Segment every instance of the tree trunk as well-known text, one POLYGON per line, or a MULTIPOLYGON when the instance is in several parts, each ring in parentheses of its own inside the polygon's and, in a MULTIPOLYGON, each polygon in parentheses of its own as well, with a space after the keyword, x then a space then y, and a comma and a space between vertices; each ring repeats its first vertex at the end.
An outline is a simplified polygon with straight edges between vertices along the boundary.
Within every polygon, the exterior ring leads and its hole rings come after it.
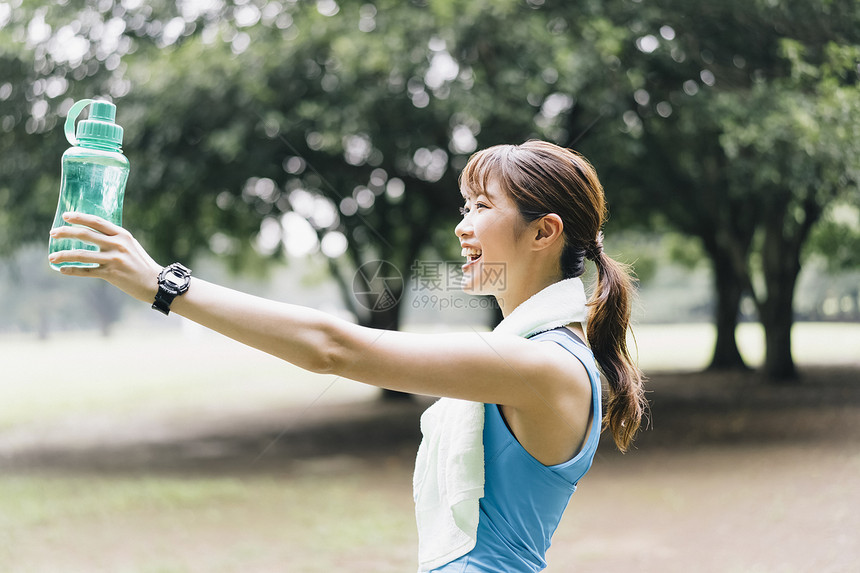
POLYGON ((97 281, 88 292, 90 305, 97 320, 102 337, 109 337, 112 331, 112 326, 119 320, 121 309, 120 301, 113 291, 105 281, 97 281))
POLYGON ((714 323, 716 331, 716 339, 712 358, 707 370, 749 370, 737 346, 736 333, 742 296, 749 283, 749 277, 747 263, 747 254, 750 247, 752 232, 737 232, 732 238, 734 242, 724 238, 721 242, 719 233, 702 237, 703 245, 709 256, 713 269, 716 302, 714 310, 714 323))
POLYGON ((782 222, 773 221, 767 224, 762 261, 767 297, 760 306, 760 318, 765 334, 765 354, 764 373, 767 378, 777 383, 788 383, 798 379, 791 349, 791 331, 793 324, 793 298, 796 281, 800 268, 798 249, 783 239, 782 222))
POLYGON ((790 383, 796 381, 798 376, 791 349, 791 331, 793 324, 793 311, 792 306, 794 285, 790 285, 780 289, 774 296, 774 301, 769 294, 767 318, 762 317, 762 321, 765 331, 765 345, 766 349, 764 371, 767 377, 777 383, 790 383))
POLYGON ((714 322, 716 330, 716 339, 712 358, 707 370, 750 370, 739 351, 736 338, 740 304, 744 288, 744 283, 736 277, 735 273, 717 268, 714 273, 715 290, 717 299, 714 311, 714 322))
POLYGON ((50 325, 49 314, 44 308, 40 308, 38 313, 38 317, 37 332, 38 340, 47 340, 49 336, 50 330, 50 325))
POLYGON ((778 202, 765 221, 765 232, 762 253, 762 265, 767 297, 759 306, 760 318, 765 331, 765 355, 764 374, 775 383, 793 383, 798 377, 791 350, 791 332, 794 320, 793 311, 793 298, 798 275, 801 269, 800 252, 812 226, 820 217, 822 210, 814 192, 810 191, 801 204, 802 216, 799 220, 796 212, 789 214, 791 201, 778 202))

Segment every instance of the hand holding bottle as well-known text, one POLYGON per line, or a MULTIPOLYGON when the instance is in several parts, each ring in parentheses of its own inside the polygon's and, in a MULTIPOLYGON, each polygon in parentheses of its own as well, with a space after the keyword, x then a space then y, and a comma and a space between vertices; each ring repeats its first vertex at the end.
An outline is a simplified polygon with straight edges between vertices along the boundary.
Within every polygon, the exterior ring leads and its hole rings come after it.
POLYGON ((52 241, 69 240, 80 241, 96 246, 98 251, 82 249, 60 251, 49 254, 50 264, 66 275, 102 278, 128 294, 142 301, 152 303, 157 291, 157 279, 162 267, 152 259, 135 238, 125 229, 98 216, 75 212, 62 213, 62 219, 67 224, 52 229, 50 233, 52 241), (70 267, 68 263, 78 263, 70 267))

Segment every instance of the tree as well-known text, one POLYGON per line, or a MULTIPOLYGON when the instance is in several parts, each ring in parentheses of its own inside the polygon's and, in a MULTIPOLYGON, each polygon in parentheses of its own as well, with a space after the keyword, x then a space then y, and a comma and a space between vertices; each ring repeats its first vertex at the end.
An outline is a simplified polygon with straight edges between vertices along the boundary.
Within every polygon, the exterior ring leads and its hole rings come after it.
MULTIPOLYGON (((734 338, 741 296, 754 295, 770 338, 767 372, 790 375, 784 356, 792 287, 798 265, 784 253, 801 251, 817 220, 854 186, 852 135, 835 122, 850 113, 857 82, 858 7, 847 0, 800 2, 727 0, 719 3, 666 0, 660 3, 627 1, 559 3, 463 0, 287 3, 241 2, 184 3, 72 0, 59 6, 28 2, 0 16, 1 99, 10 104, 0 119, 0 246, 7 252, 42 236, 55 204, 57 175, 44 168, 55 164, 65 144, 52 131, 73 100, 102 92, 117 102, 132 166, 126 220, 159 259, 187 259, 207 248, 243 269, 260 269, 280 259, 295 237, 307 237, 306 250, 322 250, 348 304, 364 325, 397 328, 400 307, 357 300, 354 293, 375 291, 357 271, 375 260, 386 261, 406 277, 420 254, 446 258, 457 205, 456 174, 475 148, 536 137, 579 148, 595 163, 607 188, 614 224, 667 225, 700 241, 714 268, 717 330, 713 367, 744 366, 734 338), (841 155, 817 142, 845 141, 841 155), (763 271, 750 270, 760 259, 763 271)), ((397 301, 404 283, 389 282, 387 295, 397 301)))
MULTIPOLYGON (((369 311, 354 299, 351 284, 357 269, 374 260, 388 261, 405 276, 420 253, 429 248, 446 255, 438 240, 440 229, 453 227, 459 202, 456 173, 477 146, 546 135, 566 104, 550 106, 544 127, 535 124, 536 113, 553 94, 555 49, 566 41, 562 29, 548 35, 542 14, 516 1, 471 3, 302 3, 288 6, 214 3, 203 9, 163 2, 127 8, 113 3, 72 2, 63 7, 26 5, 5 30, 20 41, 3 57, 18 66, 21 86, 13 130, 32 124, 44 140, 73 98, 55 101, 62 95, 110 94, 117 102, 132 166, 125 218, 158 259, 188 259, 207 247, 240 267, 258 267, 283 255, 283 239, 299 233, 315 233, 321 248, 351 307, 364 325, 397 328, 399 305, 369 311), (63 30, 83 47, 77 58, 64 61, 49 49, 63 30), (45 101, 38 86, 53 73, 64 88, 45 101), (31 47, 20 43, 34 21, 47 28, 31 47), (42 123, 25 119, 35 102, 47 101, 42 123), (107 27, 113 29, 114 52, 98 51, 107 27), (75 74, 85 80, 73 90, 66 78, 75 74), (27 60, 32 52, 42 64, 28 70, 27 60)), ((43 164, 57 160, 64 143, 26 149, 26 162, 9 169, 0 183, 10 198, 1 205, 8 217, 34 221, 51 213, 57 178, 45 175, 43 164), (40 173, 43 191, 30 205, 19 201, 34 185, 20 176, 40 173)), ((36 224, 27 232, 17 229, 7 237, 9 250, 44 233, 36 224)), ((10 147, 28 137, 16 131, 10 147)))
POLYGON ((804 246, 812 230, 829 206, 853 193, 856 198, 860 177, 860 130, 855 119, 860 111, 857 64, 860 60, 860 46, 826 44, 813 62, 807 62, 805 46, 785 39, 782 50, 793 65, 790 77, 757 86, 750 92, 744 117, 728 108, 724 117, 725 129, 723 144, 733 161, 736 185, 747 185, 757 192, 763 203, 760 222, 762 289, 750 283, 765 331, 766 341, 765 372, 777 380, 791 380, 797 376, 791 353, 792 302, 804 246), (758 120, 749 122, 750 110, 758 120))
POLYGON ((617 130, 597 130, 583 146, 602 163, 608 187, 621 190, 621 204, 640 217, 648 215, 700 240, 714 267, 717 337, 712 367, 743 367, 734 337, 740 300, 745 292, 755 296, 768 339, 765 372, 777 380, 795 375, 790 353, 791 302, 803 244, 814 224, 830 202, 857 187, 853 176, 856 146, 837 117, 849 124, 849 102, 857 101, 857 6, 852 2, 767 3, 729 1, 718 3, 663 2, 659 5, 606 4, 609 35, 623 39, 603 43, 610 76, 601 86, 613 108, 617 130), (750 261, 760 261, 767 294, 753 290, 750 261), (817 75, 815 82, 797 82, 799 72, 829 65, 834 71, 817 75), (838 84, 841 96, 827 96, 838 84))

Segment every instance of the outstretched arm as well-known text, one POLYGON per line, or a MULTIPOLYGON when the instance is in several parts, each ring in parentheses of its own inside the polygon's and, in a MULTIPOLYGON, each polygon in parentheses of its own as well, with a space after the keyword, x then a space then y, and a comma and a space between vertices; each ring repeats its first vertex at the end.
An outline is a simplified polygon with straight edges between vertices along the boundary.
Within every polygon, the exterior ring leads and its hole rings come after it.
MULTIPOLYGON (((473 332, 440 335, 406 333, 365 328, 314 309, 262 299, 194 278, 188 292, 173 301, 172 311, 202 325, 311 371, 335 374, 377 386, 419 394, 452 397, 529 409, 541 409, 561 401, 582 401, 587 409, 590 392, 585 372, 577 361, 555 344, 535 344, 516 336, 473 332), (585 380, 585 384, 571 384, 571 375, 585 380)), ((78 239, 97 245, 101 251, 66 251, 50 255, 53 263, 77 261, 100 264, 94 268, 62 267, 62 274, 102 278, 139 300, 152 303, 157 290, 157 277, 162 269, 126 230, 94 216, 76 213, 66 214, 66 221, 73 224, 52 230, 53 237, 78 239)))
MULTIPOLYGON (((263 299, 194 278, 188 292, 174 299, 171 311, 236 340, 269 353, 313 372, 327 372, 332 370, 326 355, 328 333, 348 323, 317 310, 263 299)), ((157 292, 157 278, 162 269, 127 230, 96 216, 79 213, 65 213, 64 219, 73 225, 56 228, 51 231, 53 238, 73 238, 97 245, 100 251, 64 251, 49 255, 52 263, 74 262, 97 263, 98 267, 60 266, 60 273, 72 276, 101 278, 138 300, 152 304, 157 292)))

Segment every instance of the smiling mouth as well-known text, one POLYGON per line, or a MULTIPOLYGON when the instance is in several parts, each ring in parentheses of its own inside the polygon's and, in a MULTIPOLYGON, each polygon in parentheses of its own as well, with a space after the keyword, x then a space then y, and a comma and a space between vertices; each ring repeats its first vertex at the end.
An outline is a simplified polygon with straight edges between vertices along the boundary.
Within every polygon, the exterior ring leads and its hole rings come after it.
POLYGON ((476 262, 481 259, 482 255, 481 251, 475 249, 471 249, 463 248, 461 254, 466 257, 466 262, 462 268, 464 269, 470 266, 476 262))

